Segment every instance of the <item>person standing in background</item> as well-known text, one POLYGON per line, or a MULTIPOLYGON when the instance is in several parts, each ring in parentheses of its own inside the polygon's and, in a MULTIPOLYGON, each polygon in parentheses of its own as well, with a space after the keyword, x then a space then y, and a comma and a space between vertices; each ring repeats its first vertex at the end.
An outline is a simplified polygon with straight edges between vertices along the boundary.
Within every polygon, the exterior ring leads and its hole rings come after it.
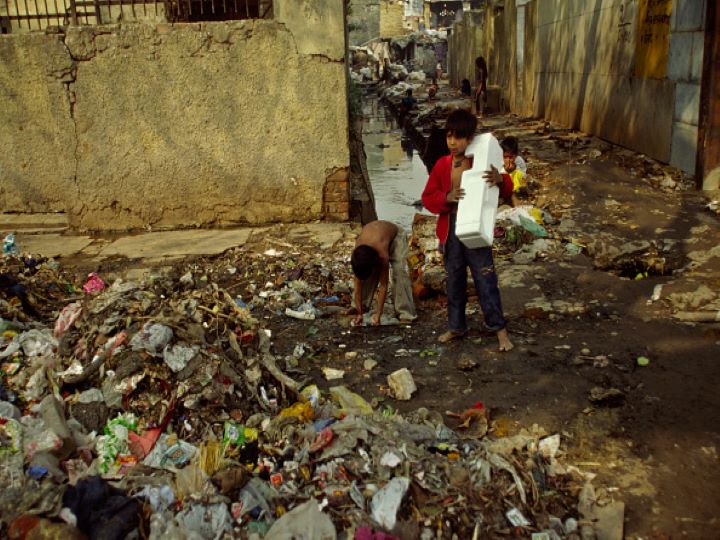
POLYGON ((476 113, 479 118, 483 117, 486 101, 487 103, 487 87, 488 71, 487 64, 483 56, 476 58, 476 77, 477 83, 474 100, 476 109, 476 113))

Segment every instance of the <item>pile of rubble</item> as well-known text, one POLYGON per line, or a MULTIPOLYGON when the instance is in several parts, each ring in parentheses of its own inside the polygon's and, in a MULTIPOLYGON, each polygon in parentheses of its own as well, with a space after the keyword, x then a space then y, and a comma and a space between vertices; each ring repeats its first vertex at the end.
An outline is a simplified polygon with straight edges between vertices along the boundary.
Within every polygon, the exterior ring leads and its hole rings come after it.
POLYGON ((585 538, 608 523, 596 520, 601 504, 588 483, 593 476, 565 463, 559 435, 548 436, 539 427, 511 435, 491 422, 481 403, 462 413, 457 431, 449 429, 440 414, 421 409, 406 416, 374 409, 359 395, 340 385, 323 395, 304 373, 274 357, 269 314, 305 319, 333 312, 349 302, 348 275, 342 260, 333 269, 297 252, 281 256, 272 248, 262 253, 236 252, 210 261, 185 263, 140 282, 117 280, 109 286, 95 273, 80 286, 54 261, 9 254, 0 259, 0 361, 3 377, 0 393, 0 474, 4 488, 0 503, 3 535, 14 538, 60 535, 69 538, 288 538, 472 538, 534 533, 539 538, 585 538))

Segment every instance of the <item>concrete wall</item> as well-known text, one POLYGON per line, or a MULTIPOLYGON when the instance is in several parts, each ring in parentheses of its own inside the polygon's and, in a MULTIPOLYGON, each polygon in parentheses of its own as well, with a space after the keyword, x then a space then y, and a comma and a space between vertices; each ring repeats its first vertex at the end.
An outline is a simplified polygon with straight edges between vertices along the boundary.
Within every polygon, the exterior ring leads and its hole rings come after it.
POLYGON ((71 225, 80 229, 116 229, 317 219, 328 214, 347 214, 347 204, 336 192, 327 200, 326 180, 343 189, 341 174, 349 165, 346 84, 341 0, 306 3, 276 2, 276 21, 254 20, 220 23, 161 25, 136 24, 70 29, 66 35, 29 34, 0 36, 0 101, 0 208, 7 212, 68 211, 71 225))
POLYGON ((703 67, 703 52, 705 40, 705 26, 706 0, 674 0, 671 20, 670 47, 667 68, 667 78, 675 83, 670 163, 688 172, 694 172, 696 164, 702 71, 703 67))
POLYGON ((535 50, 532 60, 525 57, 526 69, 534 69, 535 75, 532 109, 535 115, 545 117, 637 150, 662 161, 669 161, 674 85, 669 80, 634 77, 634 55, 637 45, 637 0, 536 0, 535 50))
POLYGON ((360 45, 380 36, 380 0, 350 0, 348 7, 348 12, 347 22, 349 30, 349 40, 351 45, 360 45))
POLYGON ((404 23, 405 4, 400 0, 350 0, 348 20, 350 45, 360 45, 376 38, 389 38, 406 34, 411 31, 404 23))
POLYGON ((534 0, 536 21, 533 66, 535 72, 534 113, 636 150, 692 173, 695 169, 701 69, 702 63, 704 0, 675 0, 671 2, 672 12, 669 33, 669 49, 658 55, 667 66, 661 65, 660 73, 666 72, 667 76, 644 76, 638 69, 639 47, 642 43, 641 24, 638 15, 642 0, 534 0))
POLYGON ((531 116, 534 112, 534 106, 535 74, 534 66, 537 19, 537 15, 534 3, 526 4, 519 9, 523 10, 519 14, 522 18, 517 20, 522 22, 522 28, 517 29, 523 33, 522 47, 522 66, 518 68, 518 80, 521 81, 521 88, 516 105, 518 113, 525 116, 531 116))
POLYGON ((402 1, 398 0, 382 0, 379 7, 380 17, 380 25, 379 29, 381 38, 389 38, 406 34, 410 31, 404 27, 404 6, 402 1))
POLYGON ((517 75, 516 60, 516 9, 514 0, 507 0, 502 10, 495 10, 491 3, 486 8, 464 12, 462 21, 453 25, 449 40, 449 77, 452 85, 460 87, 462 79, 468 78, 474 88, 478 84, 479 80, 474 61, 480 56, 484 57, 488 66, 488 85, 500 87, 500 103, 495 104, 504 110, 517 107, 516 100, 517 88, 516 79, 517 75))
POLYGON ((464 13, 462 21, 453 25, 448 37, 448 47, 449 51, 447 63, 447 70, 450 83, 456 87, 460 87, 461 81, 467 78, 474 87, 476 83, 475 68, 475 60, 479 52, 485 49, 483 38, 486 34, 485 29, 486 20, 484 11, 470 11, 464 13))
POLYGON ((488 60, 489 84, 501 86, 502 99, 513 112, 547 118, 641 152, 691 173, 695 171, 697 148, 706 0, 666 0, 658 3, 645 0, 532 0, 508 0, 503 3, 489 2, 481 17, 466 15, 461 23, 454 25, 450 41, 450 81, 456 85, 472 71, 470 62, 482 54, 488 60), (640 10, 663 3, 671 13, 668 27, 656 28, 655 42, 647 39, 647 28, 640 19, 640 10))

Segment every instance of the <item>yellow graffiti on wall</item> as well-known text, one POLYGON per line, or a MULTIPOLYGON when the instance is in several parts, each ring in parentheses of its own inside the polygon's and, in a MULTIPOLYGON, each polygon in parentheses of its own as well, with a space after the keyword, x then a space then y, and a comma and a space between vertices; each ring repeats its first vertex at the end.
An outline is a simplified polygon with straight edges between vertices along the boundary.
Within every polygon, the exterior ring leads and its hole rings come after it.
POLYGON ((635 75, 640 77, 659 78, 664 78, 666 74, 669 48, 670 21, 672 10, 672 0, 640 0, 638 7, 637 45, 636 52, 635 75))

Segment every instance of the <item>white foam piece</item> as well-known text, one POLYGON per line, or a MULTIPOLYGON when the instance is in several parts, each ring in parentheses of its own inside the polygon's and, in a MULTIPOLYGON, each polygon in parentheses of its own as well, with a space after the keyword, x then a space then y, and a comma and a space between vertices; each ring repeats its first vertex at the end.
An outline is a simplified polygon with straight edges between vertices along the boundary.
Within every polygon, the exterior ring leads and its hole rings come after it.
POLYGON ((494 238, 494 232, 499 196, 499 188, 488 184, 483 177, 484 173, 493 165, 500 171, 503 166, 503 152, 497 139, 493 135, 487 133, 475 137, 465 151, 466 156, 473 156, 473 167, 462 174, 461 181, 461 186, 465 191, 465 197, 459 202, 456 225, 456 235, 463 244, 472 249, 482 247, 492 246, 494 238))

